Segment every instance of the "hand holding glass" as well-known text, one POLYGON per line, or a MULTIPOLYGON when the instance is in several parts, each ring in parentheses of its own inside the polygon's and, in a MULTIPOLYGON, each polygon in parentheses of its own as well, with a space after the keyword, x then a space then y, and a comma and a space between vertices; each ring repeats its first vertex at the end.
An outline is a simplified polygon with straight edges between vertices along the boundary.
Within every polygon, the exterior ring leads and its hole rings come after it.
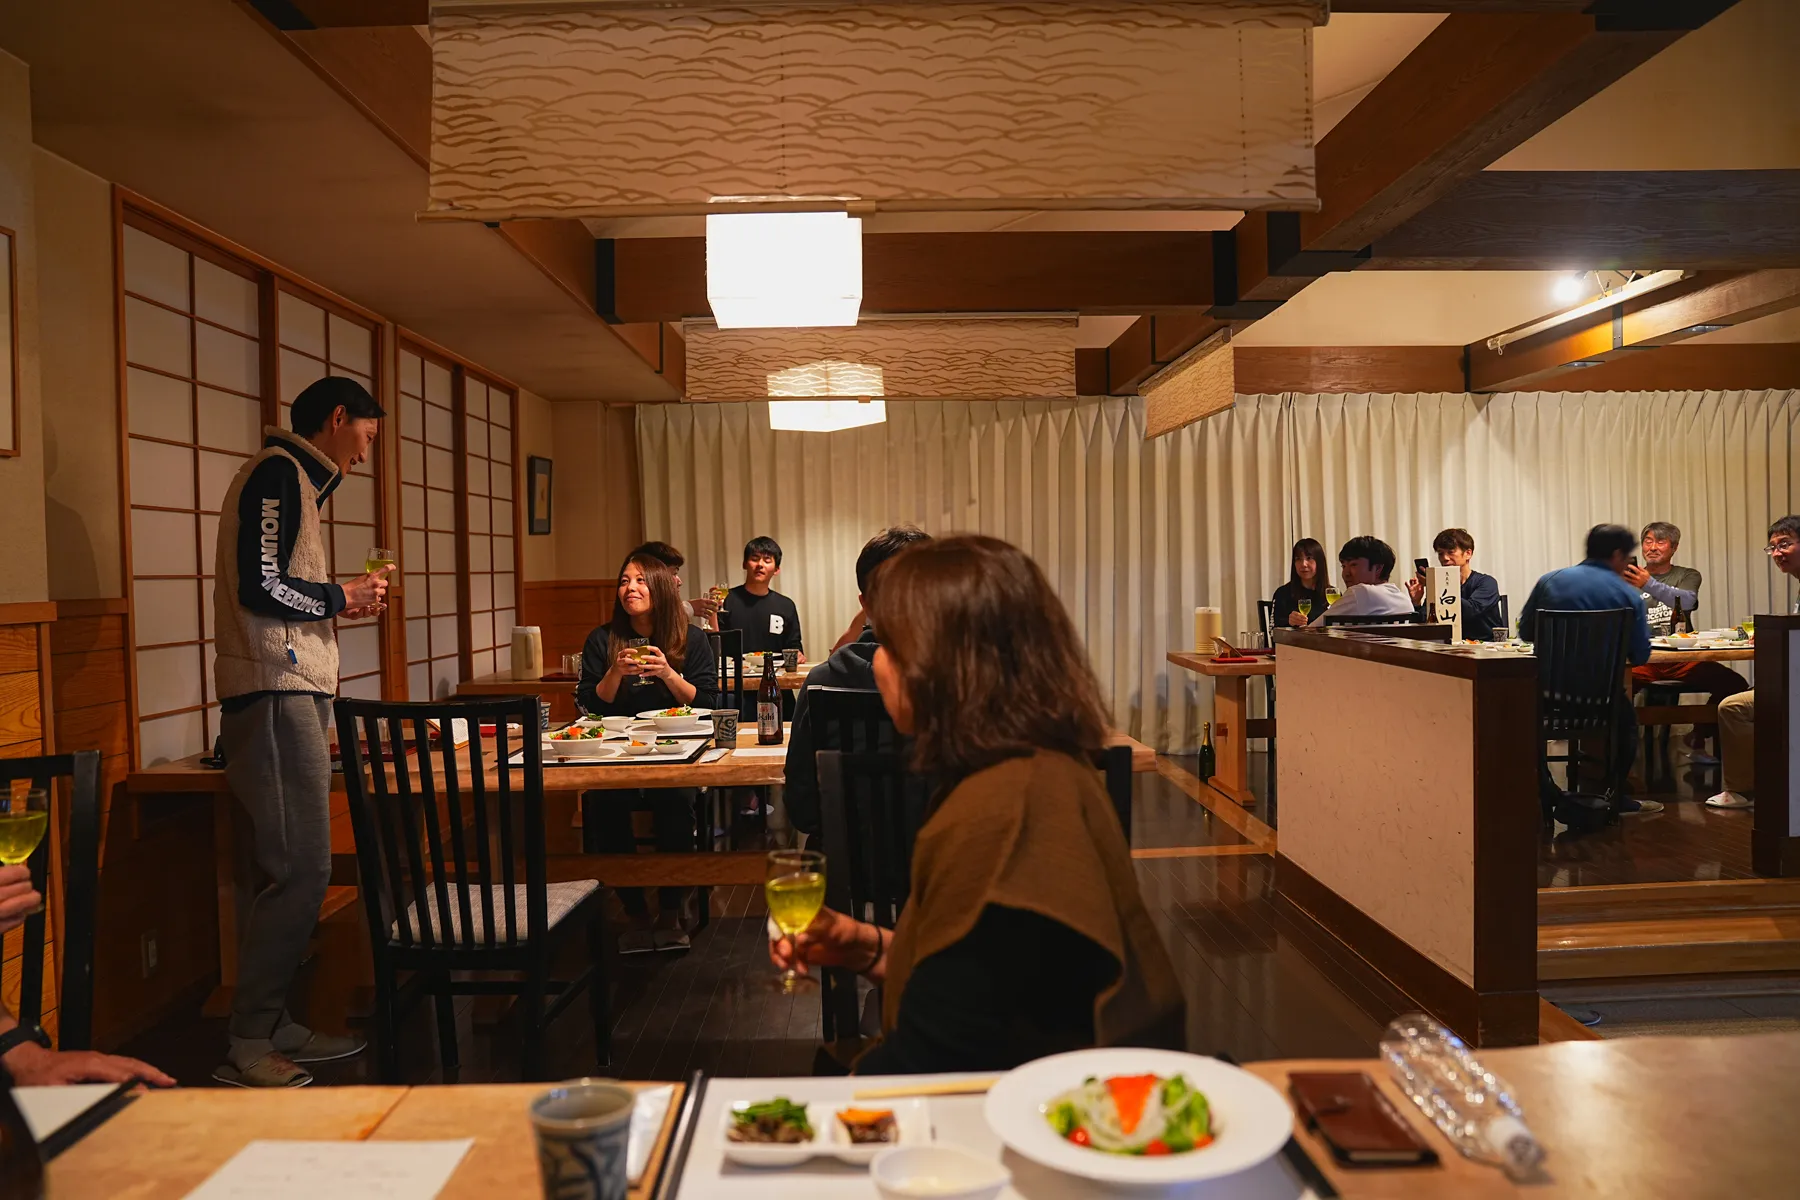
MULTIPOLYGON (((810 926, 822 907, 825 896, 825 857, 814 851, 777 850, 769 852, 766 867, 765 894, 771 919, 786 938, 793 939, 810 926)), ((791 992, 799 986, 803 977, 791 965, 781 976, 781 990, 791 992)))
MULTIPOLYGON (((42 840, 48 828, 49 810, 49 794, 46 788, 33 787, 22 794, 16 793, 9 787, 0 794, 0 863, 9 866, 25 863, 42 840)), ((28 915, 42 910, 42 900, 40 896, 36 903, 19 916, 28 915)))

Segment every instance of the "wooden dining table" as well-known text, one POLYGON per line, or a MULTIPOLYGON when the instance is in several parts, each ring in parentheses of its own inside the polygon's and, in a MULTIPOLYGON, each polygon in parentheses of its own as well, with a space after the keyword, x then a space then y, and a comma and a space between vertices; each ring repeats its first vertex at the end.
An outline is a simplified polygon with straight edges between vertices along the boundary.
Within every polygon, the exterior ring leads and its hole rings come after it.
MULTIPOLYGON (((1532 1177, 1515 1182, 1494 1167, 1464 1158, 1403 1094, 1377 1058, 1251 1062, 1246 1068, 1285 1094, 1295 1071, 1363 1072, 1390 1099, 1397 1113, 1439 1156, 1436 1166, 1341 1168, 1323 1142, 1296 1118, 1290 1133, 1296 1148, 1192 1194, 1292 1200, 1334 1195, 1353 1200, 1685 1200, 1695 1197, 1773 1197, 1793 1194, 1792 1097, 1800 1069, 1800 1032, 1735 1036, 1654 1036, 1481 1050, 1483 1065, 1506 1080, 1546 1158, 1532 1177)), ((321 1087, 265 1092, 190 1088, 142 1095, 48 1164, 48 1195, 169 1200, 184 1196, 252 1140, 475 1140, 439 1195, 450 1200, 540 1195, 528 1103, 547 1083, 416 1087, 321 1087)), ((1007 1166, 1013 1178, 998 1200, 1074 1200, 1133 1195, 1047 1169, 1005 1148, 985 1118, 982 1084, 969 1075, 838 1079, 730 1079, 696 1074, 677 1090, 634 1200, 876 1200, 868 1172, 834 1165, 788 1170, 744 1170, 720 1162, 722 1109, 737 1097, 782 1094, 842 1104, 854 1088, 972 1083, 962 1094, 929 1097, 936 1140, 1007 1166)))
POLYGON ((1276 719, 1249 717, 1248 683, 1251 678, 1275 676, 1276 666, 1274 655, 1258 655, 1251 663, 1220 663, 1212 655, 1172 650, 1166 656, 1169 663, 1215 680, 1212 728, 1215 753, 1215 774, 1206 781, 1210 787, 1239 804, 1250 806, 1256 801, 1248 782, 1248 741, 1253 738, 1272 738, 1276 736, 1276 719))

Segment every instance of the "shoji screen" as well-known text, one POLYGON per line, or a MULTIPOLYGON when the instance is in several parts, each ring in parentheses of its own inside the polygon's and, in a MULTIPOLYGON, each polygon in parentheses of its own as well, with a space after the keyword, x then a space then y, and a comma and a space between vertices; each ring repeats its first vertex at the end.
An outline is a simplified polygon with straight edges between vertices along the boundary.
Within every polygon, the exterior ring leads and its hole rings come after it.
POLYGON ((458 588, 457 485, 455 477, 455 410, 452 369, 402 344, 398 357, 399 412, 394 426, 400 438, 402 553, 409 699, 442 699, 452 695, 461 676, 458 588))
POLYGON ((147 766, 206 750, 218 730, 212 679, 212 591, 219 506, 237 469, 261 444, 259 287, 253 269, 226 258, 192 254, 185 241, 128 225, 123 230, 123 329, 126 365, 125 392, 133 627, 140 762, 147 766))
POLYGON ((465 371, 464 376, 464 410, 469 598, 469 649, 472 674, 479 675, 509 669, 512 631, 515 623, 516 572, 513 491, 513 395, 465 371))
MULTIPOLYGON (((291 429, 290 410, 294 398, 309 384, 327 375, 351 377, 375 394, 375 333, 371 325, 349 318, 283 285, 277 292, 278 364, 281 426, 291 429)), ((363 574, 366 550, 383 543, 379 532, 378 473, 382 458, 377 448, 366 462, 347 475, 321 510, 321 524, 334 581, 341 582, 363 574)), ((339 621, 340 695, 378 700, 382 697, 381 652, 378 619, 357 622, 339 621)))

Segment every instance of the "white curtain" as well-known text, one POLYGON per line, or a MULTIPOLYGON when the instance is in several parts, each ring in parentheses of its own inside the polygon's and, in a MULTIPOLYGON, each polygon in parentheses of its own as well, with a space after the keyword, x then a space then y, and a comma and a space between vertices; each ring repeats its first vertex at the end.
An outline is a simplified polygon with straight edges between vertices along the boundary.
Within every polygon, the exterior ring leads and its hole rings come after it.
POLYGON ((1168 648, 1190 648, 1195 605, 1222 606, 1228 634, 1256 628, 1256 603, 1286 577, 1289 546, 1300 536, 1317 537, 1331 555, 1347 537, 1370 532, 1393 544, 1405 569, 1442 527, 1460 524, 1476 537, 1476 566, 1497 576, 1516 614, 1540 573, 1579 560, 1583 533, 1595 523, 1671 521, 1684 531, 1678 561, 1705 573, 1699 620, 1718 625, 1791 604, 1787 583, 1759 551, 1770 519, 1798 508, 1794 475, 1800 392, 1525 394, 1499 395, 1292 395, 1240 397, 1234 409, 1153 441, 1144 440, 1142 402, 1133 398, 1055 402, 913 402, 889 405, 887 423, 834 434, 772 433, 764 404, 639 405, 638 433, 646 531, 683 549, 687 591, 741 580, 741 547, 753 535, 775 536, 786 553, 777 587, 797 601, 809 658, 820 658, 857 611, 853 561, 864 540, 881 526, 909 520, 934 533, 971 530, 1010 539, 1040 562, 1083 635, 1117 726, 1164 749, 1193 747, 1211 704, 1209 684, 1165 662, 1168 648))

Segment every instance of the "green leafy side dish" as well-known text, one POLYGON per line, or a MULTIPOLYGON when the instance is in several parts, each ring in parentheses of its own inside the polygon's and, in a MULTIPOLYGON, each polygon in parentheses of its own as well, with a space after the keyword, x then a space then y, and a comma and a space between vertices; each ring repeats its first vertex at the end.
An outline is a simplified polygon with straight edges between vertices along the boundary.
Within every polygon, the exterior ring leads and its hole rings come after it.
POLYGON ((812 1141, 814 1134, 804 1105, 795 1103, 784 1097, 777 1097, 772 1100, 745 1105, 733 1111, 733 1126, 728 1131, 729 1139, 736 1142, 797 1144, 812 1141))

